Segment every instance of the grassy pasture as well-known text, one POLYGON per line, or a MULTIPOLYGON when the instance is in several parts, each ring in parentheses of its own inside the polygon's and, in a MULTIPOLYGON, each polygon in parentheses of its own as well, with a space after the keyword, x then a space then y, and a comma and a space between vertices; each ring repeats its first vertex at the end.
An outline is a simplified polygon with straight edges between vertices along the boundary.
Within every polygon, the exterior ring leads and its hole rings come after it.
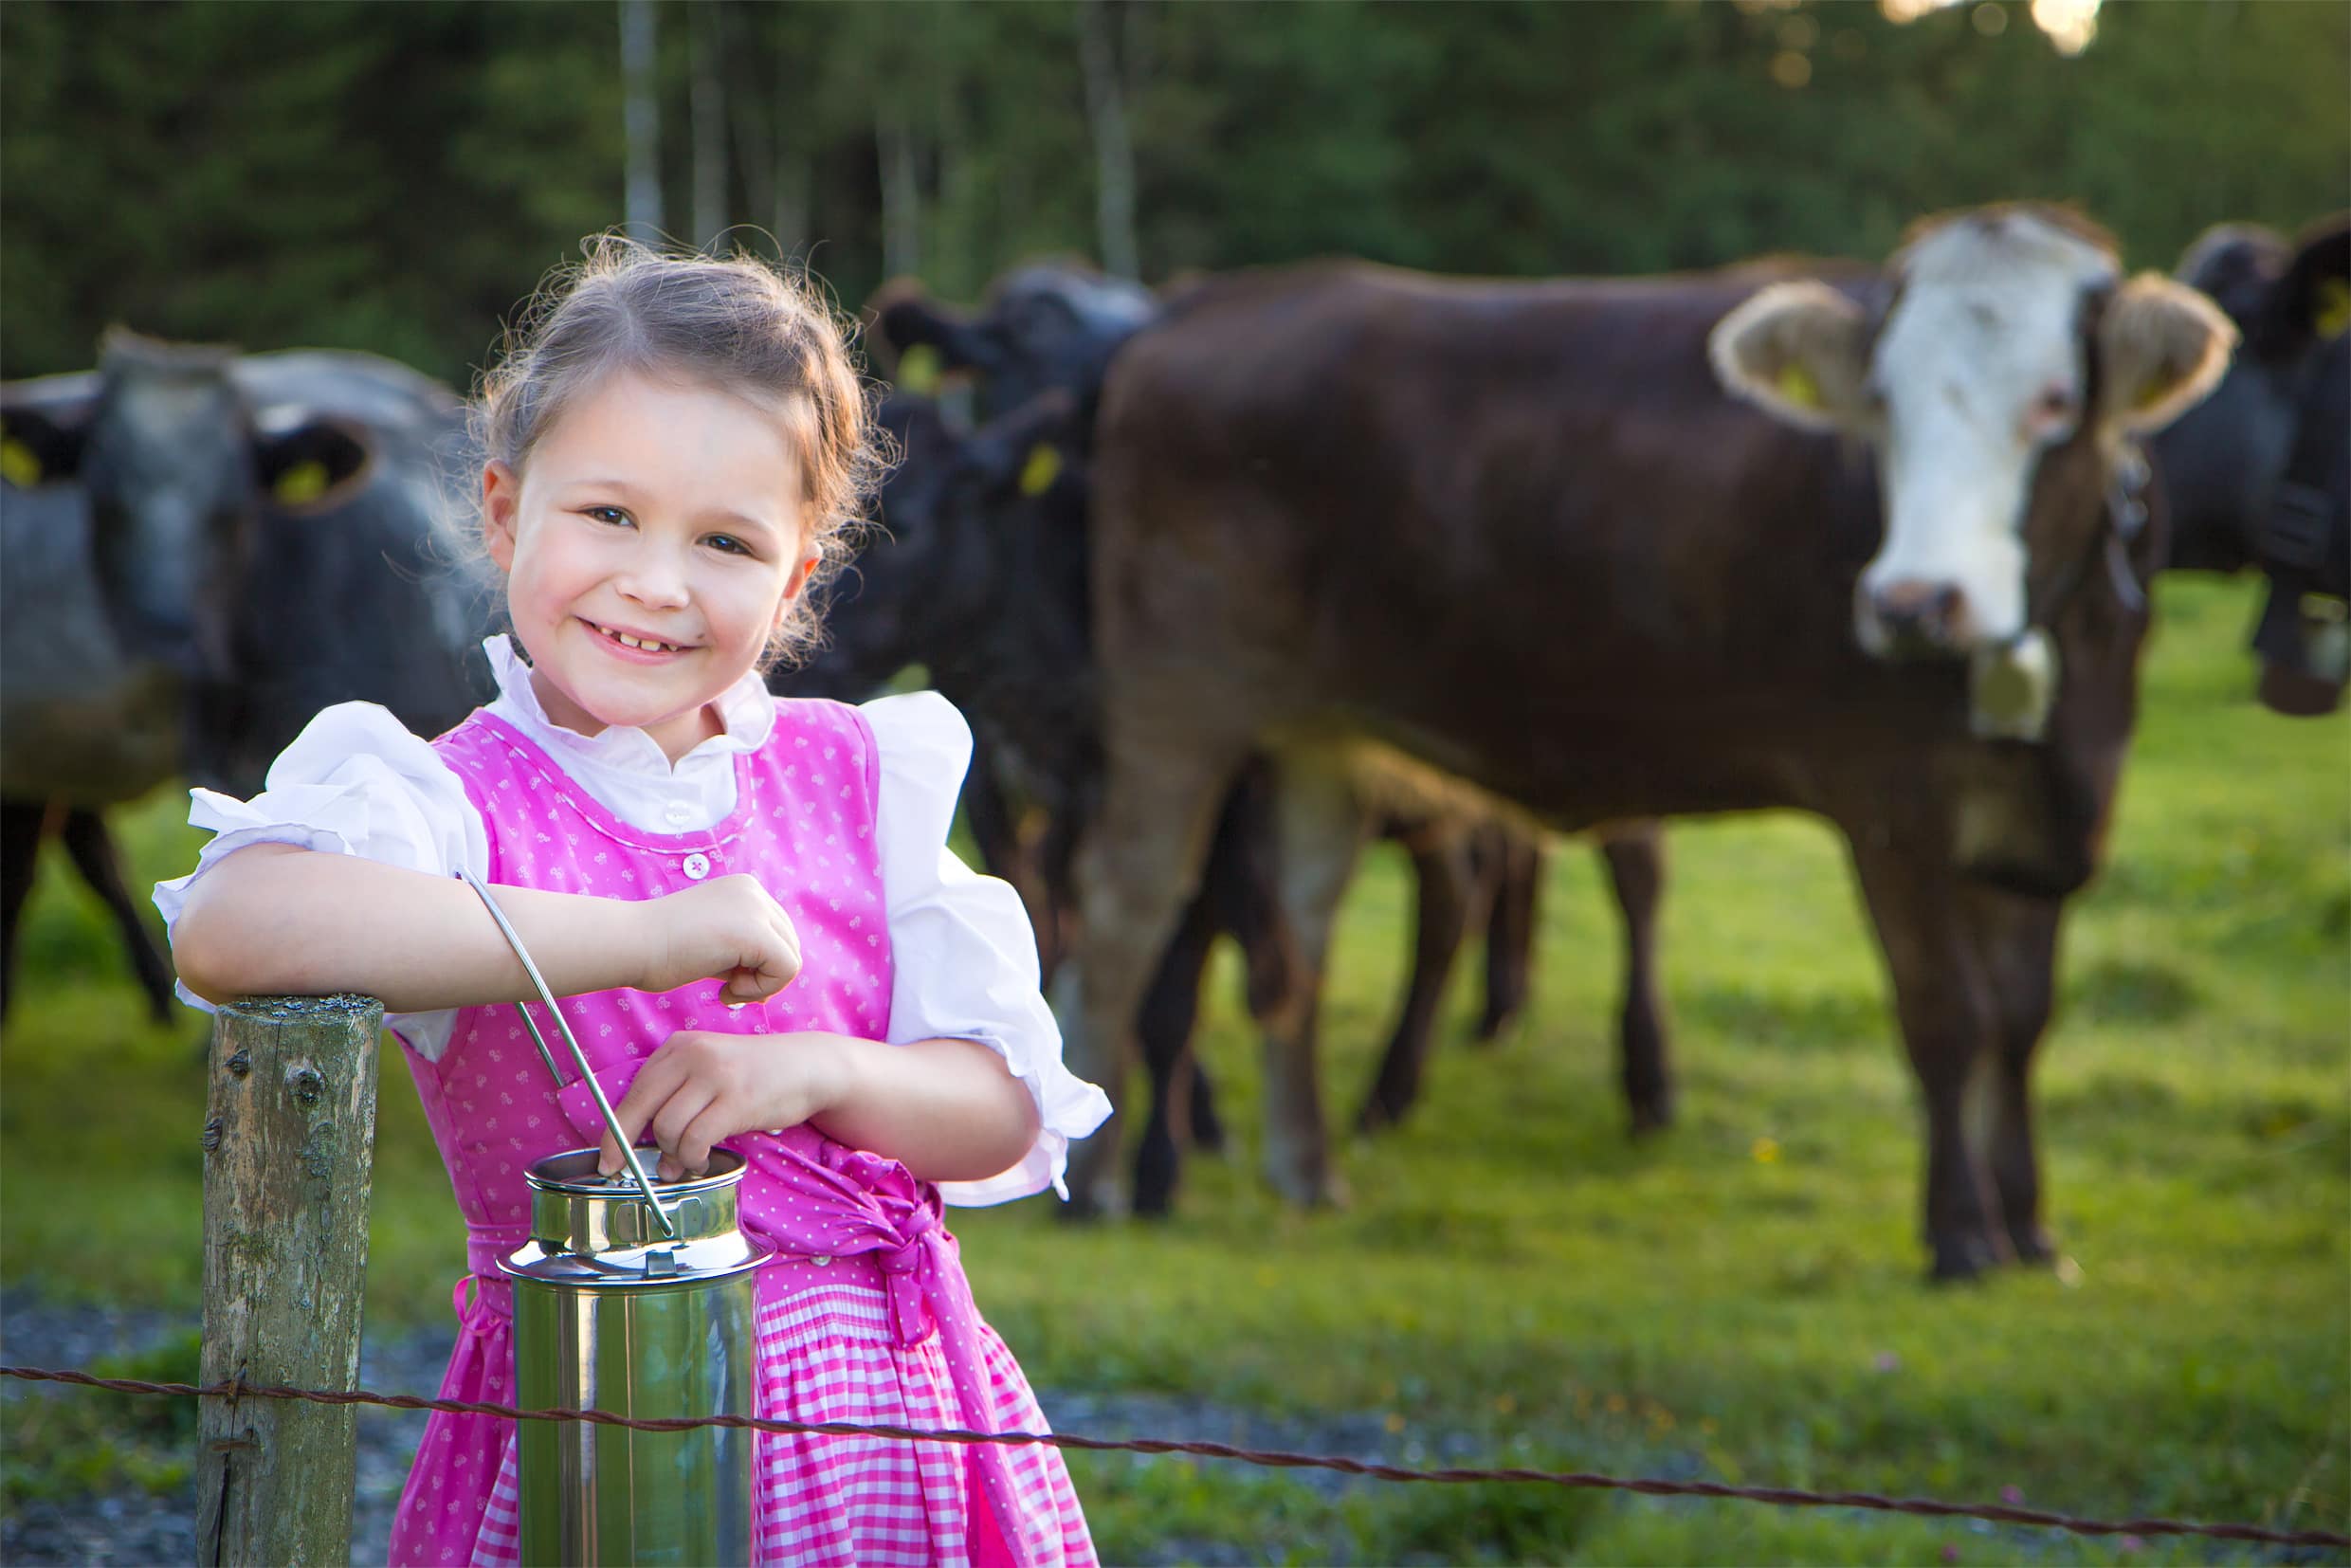
MULTIPOLYGON (((1256 1060, 1230 955, 1219 959, 1201 1037, 1239 1148, 1190 1166, 1179 1216, 1164 1225, 1067 1229, 1039 1201, 957 1220, 979 1300, 1045 1389, 1157 1397, 1259 1446, 1314 1448, 1364 1429, 1412 1463, 1517 1464, 2023 1503, 2078 1513, 2190 1517, 2345 1529, 2351 1495, 2351 727, 2271 719, 2248 699, 2251 585, 2173 579, 2160 585, 2161 620, 2108 868, 2069 921, 2060 1005, 2037 1074, 2050 1217, 2065 1264, 1948 1290, 1925 1286, 1915 1222, 1922 1155, 1912 1086, 1889 1024, 1881 972, 1832 836, 1814 822, 1777 815, 1675 829, 1663 949, 1682 1090, 1680 1125, 1660 1140, 1629 1143, 1613 1078, 1614 922, 1590 853, 1563 847, 1549 889, 1533 1014, 1490 1051, 1461 1046, 1476 998, 1458 982, 1423 1104, 1404 1128, 1344 1151, 1354 1203, 1340 1213, 1287 1213, 1253 1179, 1256 1060)), ((1497 1488, 1330 1485, 1214 1462, 1077 1456, 1073 1463, 1106 1559, 1719 1562, 2273 1561, 2257 1549, 2073 1538, 1880 1517, 1497 1488)), ((194 1025, 147 1026, 99 913, 52 852, 30 909, 15 1006, 0 1051, 0 1270, 9 1282, 191 1310, 197 1304, 202 1080, 194 1025)), ((454 1210, 403 1068, 387 1060, 368 1311, 377 1332, 436 1319, 461 1257, 454 1210)), ((1390 1021, 1409 947, 1410 886, 1400 857, 1376 852, 1349 898, 1325 1015, 1331 1115, 1350 1116, 1390 1021)), ((138 879, 176 874, 194 854, 177 799, 157 796, 118 819, 138 879)), ((152 1463, 83 1461, 78 1476, 156 1483, 152 1463)), ((19 1485, 29 1431, 5 1436, 19 1485)))

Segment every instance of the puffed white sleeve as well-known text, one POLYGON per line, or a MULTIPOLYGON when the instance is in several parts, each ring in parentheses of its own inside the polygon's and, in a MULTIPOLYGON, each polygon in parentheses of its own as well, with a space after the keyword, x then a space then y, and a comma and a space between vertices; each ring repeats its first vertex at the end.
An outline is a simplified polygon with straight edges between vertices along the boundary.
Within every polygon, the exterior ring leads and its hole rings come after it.
POLYGON ((987 1180, 939 1184, 944 1200, 966 1207, 1004 1202, 1052 1187, 1064 1199, 1067 1143, 1093 1132, 1110 1112, 1103 1090, 1075 1077, 1063 1065, 1060 1030, 1040 991, 1036 943, 1025 908, 1010 884, 974 872, 946 845, 972 749, 971 734, 960 714, 938 693, 920 692, 874 700, 860 708, 874 736, 879 765, 876 833, 894 959, 889 1044, 945 1037, 976 1040, 999 1053, 1037 1103, 1041 1132, 1020 1163, 987 1180))
MULTIPOLYGON (((324 708, 271 764, 263 792, 247 801, 203 788, 191 789, 190 823, 213 833, 190 875, 156 884, 153 900, 169 927, 181 916, 191 890, 223 857, 256 843, 283 843, 323 852, 349 854, 441 876, 453 876, 462 866, 486 878, 489 857, 486 832, 459 778, 431 748, 377 703, 351 702, 324 708)), ((428 1059, 437 1059, 448 1044, 454 1011, 391 1015, 386 1023, 428 1059)), ((210 1012, 215 1008, 181 985, 176 991, 183 1003, 210 1012)))

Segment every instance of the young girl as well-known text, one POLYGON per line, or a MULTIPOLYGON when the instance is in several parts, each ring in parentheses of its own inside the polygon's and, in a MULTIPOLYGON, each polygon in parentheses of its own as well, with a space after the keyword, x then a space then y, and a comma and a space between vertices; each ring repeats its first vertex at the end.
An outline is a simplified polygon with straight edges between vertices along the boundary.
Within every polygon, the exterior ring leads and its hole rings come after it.
MULTIPOLYGON (((833 321, 794 284, 749 260, 674 259, 608 240, 537 318, 483 391, 482 518, 488 555, 504 573, 515 641, 490 640, 500 697, 429 743, 367 703, 326 709, 279 759, 250 803, 196 790, 191 821, 215 832, 193 874, 157 889, 190 999, 352 991, 381 997, 401 1041, 470 1232, 446 1398, 511 1401, 511 1300, 496 1264, 528 1238, 525 1170, 544 1155, 602 1140, 605 1168, 620 1162, 583 1085, 558 1094, 512 1004, 537 994, 459 868, 486 880, 563 1005, 628 1133, 658 1144, 660 1176, 699 1172, 721 1140, 746 1157, 742 1223, 779 1253, 759 1274, 759 1413, 772 1417, 1044 1431, 1044 1418, 1009 1350, 976 1314, 939 1203, 995 1203, 1061 1184, 1066 1144, 1103 1120, 1104 1096, 1065 1070, 1020 902, 1004 884, 974 875, 943 846, 971 745, 960 716, 932 693, 849 706, 771 698, 757 673, 766 657, 811 635, 808 592, 835 556, 871 462, 864 395, 833 321)), ((829 1564, 1091 1562, 1090 1538, 1057 1449, 763 1435, 757 1490, 760 1561, 829 1564)), ((394 1563, 511 1562, 517 1554, 513 1424, 433 1414, 390 1541, 394 1563)))

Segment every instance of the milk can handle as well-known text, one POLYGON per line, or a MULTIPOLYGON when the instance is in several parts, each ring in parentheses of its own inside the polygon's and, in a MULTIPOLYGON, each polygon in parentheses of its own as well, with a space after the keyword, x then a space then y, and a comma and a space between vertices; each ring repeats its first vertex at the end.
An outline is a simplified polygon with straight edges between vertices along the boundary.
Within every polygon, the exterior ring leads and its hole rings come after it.
MULTIPOLYGON (((622 1134, 615 1112, 535 961, 487 887, 469 868, 461 866, 457 872, 482 899, 556 1023, 579 1072, 621 1151, 628 1168, 665 1233, 672 1241, 680 1237, 676 1223, 654 1191, 654 1186, 629 1140, 622 1134)), ((564 1085, 552 1050, 524 1005, 516 1005, 559 1090, 564 1085)))

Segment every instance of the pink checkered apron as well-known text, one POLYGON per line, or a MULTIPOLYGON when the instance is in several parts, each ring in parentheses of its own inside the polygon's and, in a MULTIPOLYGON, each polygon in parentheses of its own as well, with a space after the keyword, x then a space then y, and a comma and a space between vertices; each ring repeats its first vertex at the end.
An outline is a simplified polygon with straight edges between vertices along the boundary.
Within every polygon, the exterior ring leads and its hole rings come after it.
MULTIPOLYGON (((615 1103, 646 1058, 677 1029, 775 1034, 822 1030, 878 1039, 887 1031, 892 964, 874 834, 878 767, 871 733, 853 707, 784 700, 769 741, 737 758, 738 808, 725 821, 692 834, 648 833, 613 817, 511 724, 480 711, 434 743, 485 820, 492 883, 622 898, 658 897, 716 874, 756 874, 793 918, 802 944, 804 971, 775 1000, 733 1012, 710 980, 661 994, 618 990, 564 1000, 564 1013, 615 1103)), ((1046 1431, 1044 1417, 1011 1354, 975 1310, 937 1193, 896 1161, 843 1146, 806 1126, 726 1140, 749 1161, 740 1194, 742 1228, 778 1249, 758 1277, 759 1414, 792 1420, 1046 1431)), ((1091 1541, 1058 1449, 764 1433, 758 1441, 758 1561, 830 1565, 1093 1563, 1091 1541)), ((496 1261, 527 1239, 526 1167, 547 1154, 597 1141, 602 1122, 584 1084, 555 1089, 512 1005, 462 1009, 440 1062, 405 1052, 468 1228, 468 1274, 456 1287, 460 1334, 440 1395, 459 1400, 512 1402, 511 1300, 496 1261)), ((515 1451, 511 1421, 433 1413, 393 1522, 390 1554, 393 1564, 504 1564, 517 1560, 515 1451)))

